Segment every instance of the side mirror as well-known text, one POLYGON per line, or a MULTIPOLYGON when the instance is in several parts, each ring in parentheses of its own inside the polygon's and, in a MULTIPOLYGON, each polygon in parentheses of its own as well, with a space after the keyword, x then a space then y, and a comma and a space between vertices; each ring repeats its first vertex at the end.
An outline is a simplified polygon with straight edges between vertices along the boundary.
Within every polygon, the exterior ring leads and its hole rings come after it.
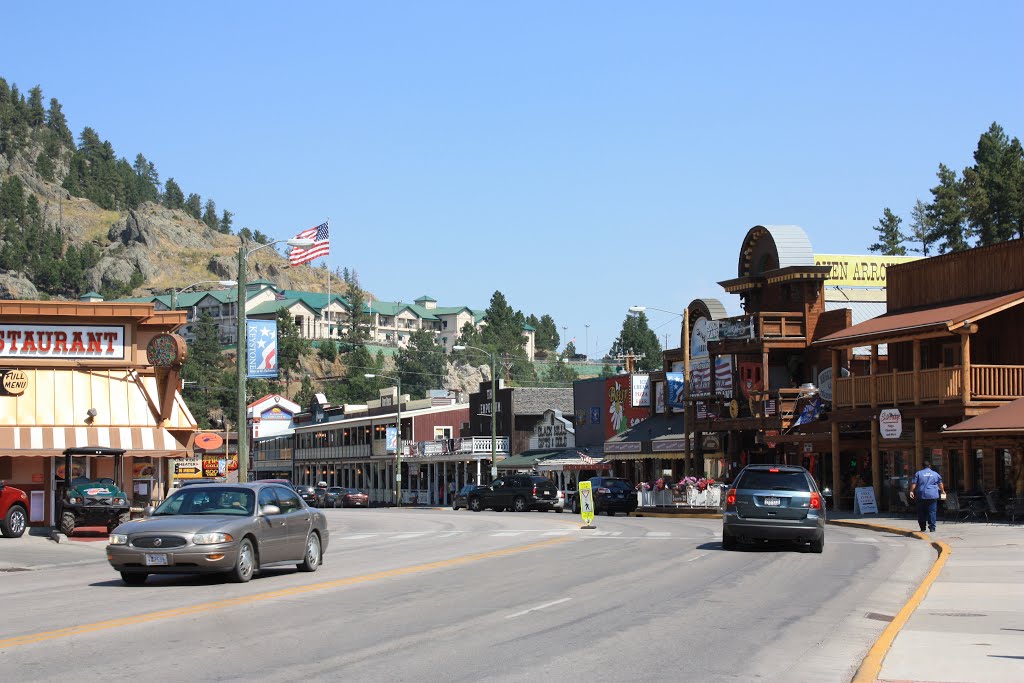
POLYGON ((155 511, 155 507, 151 505, 149 505, 145 507, 144 512, 145 517, 149 517, 152 516, 155 511))
POLYGON ((281 510, 279 506, 271 504, 267 504, 262 507, 260 511, 261 515, 267 516, 280 514, 281 510))

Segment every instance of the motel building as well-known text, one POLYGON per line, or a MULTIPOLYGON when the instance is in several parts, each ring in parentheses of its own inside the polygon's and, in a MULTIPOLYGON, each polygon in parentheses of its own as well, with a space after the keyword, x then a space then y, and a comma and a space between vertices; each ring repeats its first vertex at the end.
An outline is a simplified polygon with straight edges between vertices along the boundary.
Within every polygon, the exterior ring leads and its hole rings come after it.
POLYGON ((170 481, 168 463, 189 453, 197 426, 178 390, 187 348, 183 339, 174 333, 185 321, 185 312, 155 311, 153 304, 0 300, 0 480, 28 492, 30 525, 54 526, 56 493, 66 477, 63 454, 69 449, 96 449, 94 454, 74 457, 71 477, 112 478, 121 485, 136 510, 164 497, 170 481), (113 471, 120 460, 121 472, 113 471), (110 457, 119 452, 124 458, 110 457))

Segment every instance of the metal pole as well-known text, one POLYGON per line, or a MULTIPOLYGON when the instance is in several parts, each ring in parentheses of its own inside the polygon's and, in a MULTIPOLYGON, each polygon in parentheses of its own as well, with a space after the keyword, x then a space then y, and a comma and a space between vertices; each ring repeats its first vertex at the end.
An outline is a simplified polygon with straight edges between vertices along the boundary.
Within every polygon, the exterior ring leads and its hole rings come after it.
POLYGON ((492 464, 491 473, 492 481, 497 478, 496 455, 496 368, 495 353, 490 354, 491 360, 491 373, 492 377, 491 388, 491 460, 492 464))
POLYGON ((401 508, 402 502, 401 496, 402 488, 402 479, 401 470, 402 456, 401 412, 401 405, 402 401, 401 392, 401 382, 400 375, 396 376, 397 386, 397 427, 396 450, 396 470, 397 506, 401 508))
POLYGON ((238 255, 237 300, 236 368, 237 374, 237 449, 239 461, 238 472, 239 483, 244 483, 248 481, 248 445, 246 402, 246 379, 247 367, 245 302, 246 284, 246 255, 244 243, 239 249, 238 255))
POLYGON ((171 296, 171 303, 170 307, 171 311, 176 310, 177 304, 177 293, 178 293, 177 289, 172 289, 171 296))

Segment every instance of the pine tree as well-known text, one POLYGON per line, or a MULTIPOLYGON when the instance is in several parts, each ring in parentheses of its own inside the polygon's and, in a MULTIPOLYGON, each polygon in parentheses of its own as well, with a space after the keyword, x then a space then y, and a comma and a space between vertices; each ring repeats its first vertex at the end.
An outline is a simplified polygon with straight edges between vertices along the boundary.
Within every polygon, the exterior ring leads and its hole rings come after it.
POLYGON ((62 108, 59 102, 56 98, 51 98, 46 118, 46 124, 48 128, 56 133, 62 143, 69 145, 73 145, 73 136, 68 126, 66 118, 62 112, 62 108))
POLYGON ((424 397, 429 389, 440 388, 446 375, 447 363, 443 350, 436 344, 434 334, 427 330, 420 329, 412 332, 409 336, 407 346, 399 350, 395 360, 397 370, 402 379, 403 393, 407 393, 413 398, 424 397))
POLYGON ((920 254, 925 257, 929 256, 930 236, 932 233, 932 227, 927 214, 927 206, 918 198, 912 211, 911 233, 907 238, 921 245, 918 247, 911 247, 910 251, 920 254))
POLYGON ((200 220, 202 216, 202 203, 201 198, 198 194, 190 193, 186 201, 185 200, 184 211, 197 220, 200 220))
POLYGON ((656 334, 650 328, 645 312, 640 312, 636 314, 628 314, 624 321, 619 337, 613 343, 611 349, 611 356, 624 356, 632 353, 637 358, 635 368, 644 371, 656 370, 662 367, 662 350, 656 334))
POLYGON ((878 234, 878 241, 869 247, 869 251, 891 256, 905 256, 907 251, 903 244, 907 237, 899 230, 902 219, 894 214, 887 206, 883 211, 883 215, 874 229, 878 234))
POLYGON ((926 215, 931 227, 929 242, 939 242, 939 252, 960 251, 969 248, 966 231, 966 212, 964 204, 962 183, 957 179, 957 173, 941 163, 936 174, 940 183, 931 189, 933 201, 927 205, 926 215))
POLYGON ((220 395, 223 356, 219 336, 219 328, 208 313, 204 312, 192 326, 193 341, 189 345, 188 357, 182 369, 182 378, 185 383, 185 397, 194 416, 202 425, 208 419, 210 410, 220 405, 223 399, 220 395))
POLYGON ((572 383, 579 378, 577 371, 566 361, 572 357, 565 353, 553 362, 550 363, 544 377, 545 384, 555 384, 563 386, 572 386, 572 383))
POLYGON ((221 218, 218 225, 218 231, 224 234, 231 234, 231 229, 233 221, 233 213, 225 209, 222 212, 221 218))
POLYGON ((220 223, 217 213, 216 206, 214 200, 208 199, 205 205, 205 210, 202 217, 203 222, 209 227, 214 230, 218 230, 220 223))
POLYGON ((360 285, 357 273, 354 269, 350 272, 346 269, 344 273, 344 279, 347 289, 346 295, 350 308, 349 312, 350 316, 348 327, 342 336, 343 341, 351 345, 361 344, 370 337, 371 315, 367 312, 365 294, 360 285))
POLYGON ((972 233, 982 246, 1004 241, 1024 235, 1024 152, 1017 137, 1010 140, 1001 126, 993 122, 988 130, 980 136, 974 156, 975 165, 964 170, 962 182, 968 222, 972 233))
POLYGON ((301 357, 309 352, 311 345, 308 339, 303 338, 299 329, 291 315, 286 309, 281 308, 277 315, 278 353, 278 371, 284 375, 286 387, 290 384, 293 373, 299 370, 299 362, 301 357))
POLYGON ((164 187, 163 204, 170 209, 183 209, 185 205, 185 197, 180 187, 173 178, 168 178, 164 187))
POLYGON ((46 114, 43 104, 43 98, 41 89, 38 85, 29 90, 28 109, 28 117, 27 122, 30 127, 35 128, 42 126, 45 122, 46 114))

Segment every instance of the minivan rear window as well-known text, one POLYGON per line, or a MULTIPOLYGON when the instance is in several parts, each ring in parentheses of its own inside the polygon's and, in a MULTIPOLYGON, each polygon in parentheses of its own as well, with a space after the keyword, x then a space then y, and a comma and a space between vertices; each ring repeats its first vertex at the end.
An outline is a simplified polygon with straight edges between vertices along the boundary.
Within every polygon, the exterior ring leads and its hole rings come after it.
POLYGON ((781 470, 773 472, 766 470, 748 470, 742 474, 735 486, 736 489, 755 490, 771 490, 807 492, 811 490, 807 478, 803 472, 798 472, 781 470))

